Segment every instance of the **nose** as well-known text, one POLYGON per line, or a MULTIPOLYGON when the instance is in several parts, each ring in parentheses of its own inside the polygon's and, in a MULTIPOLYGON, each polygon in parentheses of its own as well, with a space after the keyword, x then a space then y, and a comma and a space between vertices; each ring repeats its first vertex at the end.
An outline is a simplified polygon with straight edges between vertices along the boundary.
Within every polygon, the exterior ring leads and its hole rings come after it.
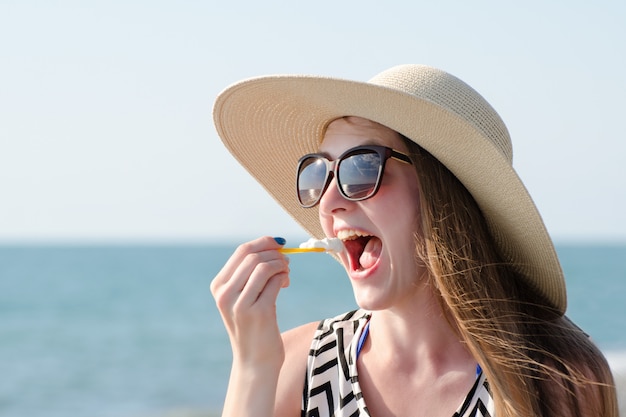
POLYGON ((335 213, 339 211, 347 210, 349 205, 353 203, 342 196, 338 189, 337 181, 335 176, 333 176, 319 202, 319 209, 322 214, 329 215, 335 213))

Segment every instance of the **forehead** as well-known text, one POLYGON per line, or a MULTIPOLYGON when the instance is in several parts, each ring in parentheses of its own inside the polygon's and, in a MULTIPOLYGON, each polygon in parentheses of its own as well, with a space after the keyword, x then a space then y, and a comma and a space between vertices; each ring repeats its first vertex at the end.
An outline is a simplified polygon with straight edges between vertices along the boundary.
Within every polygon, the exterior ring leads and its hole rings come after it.
POLYGON ((329 124, 319 148, 320 152, 326 153, 332 156, 337 156, 346 150, 359 145, 378 145, 387 146, 402 151, 407 151, 404 142, 400 134, 382 125, 367 119, 356 117, 345 117, 340 119, 335 120, 329 124))

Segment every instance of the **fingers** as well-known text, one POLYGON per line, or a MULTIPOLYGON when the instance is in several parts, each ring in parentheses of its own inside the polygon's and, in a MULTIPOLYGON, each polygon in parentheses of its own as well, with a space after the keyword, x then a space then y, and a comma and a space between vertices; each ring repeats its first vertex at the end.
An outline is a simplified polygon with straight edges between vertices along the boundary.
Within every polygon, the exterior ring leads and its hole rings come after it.
POLYGON ((272 259, 266 260, 267 256, 266 253, 262 253, 257 256, 252 255, 246 258, 246 262, 241 266, 241 273, 238 269, 231 284, 232 291, 239 293, 238 304, 242 307, 250 307, 255 304, 266 290, 273 292, 275 287, 276 297, 279 290, 288 279, 289 268, 285 259, 272 259))
POLYGON ((260 307, 274 305, 279 289, 289 284, 289 275, 288 258, 276 250, 281 247, 273 238, 265 237, 240 245, 215 278, 211 284, 211 290, 216 300, 219 309, 223 316, 229 316, 235 313, 235 307, 239 314, 251 314, 250 309, 254 306, 260 307))
MULTIPOLYGON (((219 286, 230 280, 230 279, 241 266, 244 261, 248 256, 258 254, 267 251, 273 251, 273 254, 268 254, 268 256, 273 256, 281 255, 284 260, 288 259, 284 256, 275 250, 279 249, 283 245, 278 244, 274 238, 268 237, 263 237, 246 243, 239 246, 215 278, 212 284, 219 286)), ((248 259, 248 265, 254 265, 254 259, 248 259)), ((264 259, 258 259, 259 263, 264 259)))

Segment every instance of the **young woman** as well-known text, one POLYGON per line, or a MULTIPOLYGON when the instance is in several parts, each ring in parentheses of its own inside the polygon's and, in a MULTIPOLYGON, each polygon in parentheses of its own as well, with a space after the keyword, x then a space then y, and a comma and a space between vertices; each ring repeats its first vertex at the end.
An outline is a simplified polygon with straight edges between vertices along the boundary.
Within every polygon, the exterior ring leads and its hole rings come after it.
POLYGON ((275 305, 279 290, 289 284, 288 258, 279 252, 284 239, 265 237, 240 245, 210 286, 230 337, 234 357, 223 416, 516 416, 617 416, 616 396, 611 373, 603 356, 584 333, 565 317, 566 299, 564 280, 553 244, 528 193, 512 167, 512 149, 507 129, 497 114, 481 96, 463 82, 445 72, 425 66, 410 65, 391 68, 366 83, 318 77, 279 76, 250 79, 230 87, 218 97, 214 111, 216 127, 227 147, 280 204, 314 237, 341 238, 345 249, 338 255, 351 281, 359 309, 279 334, 275 305))

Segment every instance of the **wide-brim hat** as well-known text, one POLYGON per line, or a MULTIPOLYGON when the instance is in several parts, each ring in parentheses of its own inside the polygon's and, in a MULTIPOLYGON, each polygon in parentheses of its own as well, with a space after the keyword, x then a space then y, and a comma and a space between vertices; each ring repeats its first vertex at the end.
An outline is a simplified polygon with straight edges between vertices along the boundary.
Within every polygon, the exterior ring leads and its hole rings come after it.
POLYGON ((217 132, 230 152, 289 214, 312 236, 319 239, 325 237, 320 224, 317 209, 304 209, 298 203, 295 190, 297 161, 304 154, 316 152, 329 122, 344 116, 357 116, 374 121, 395 130, 424 148, 448 168, 464 185, 472 195, 482 211, 499 252, 505 262, 509 262, 550 305, 563 315, 566 309, 566 292, 563 274, 553 243, 530 195, 512 166, 512 148, 508 130, 498 115, 482 96, 461 80, 443 71, 423 65, 402 65, 390 69, 365 82, 318 76, 280 75, 251 78, 230 86, 217 97, 213 112, 217 132))

